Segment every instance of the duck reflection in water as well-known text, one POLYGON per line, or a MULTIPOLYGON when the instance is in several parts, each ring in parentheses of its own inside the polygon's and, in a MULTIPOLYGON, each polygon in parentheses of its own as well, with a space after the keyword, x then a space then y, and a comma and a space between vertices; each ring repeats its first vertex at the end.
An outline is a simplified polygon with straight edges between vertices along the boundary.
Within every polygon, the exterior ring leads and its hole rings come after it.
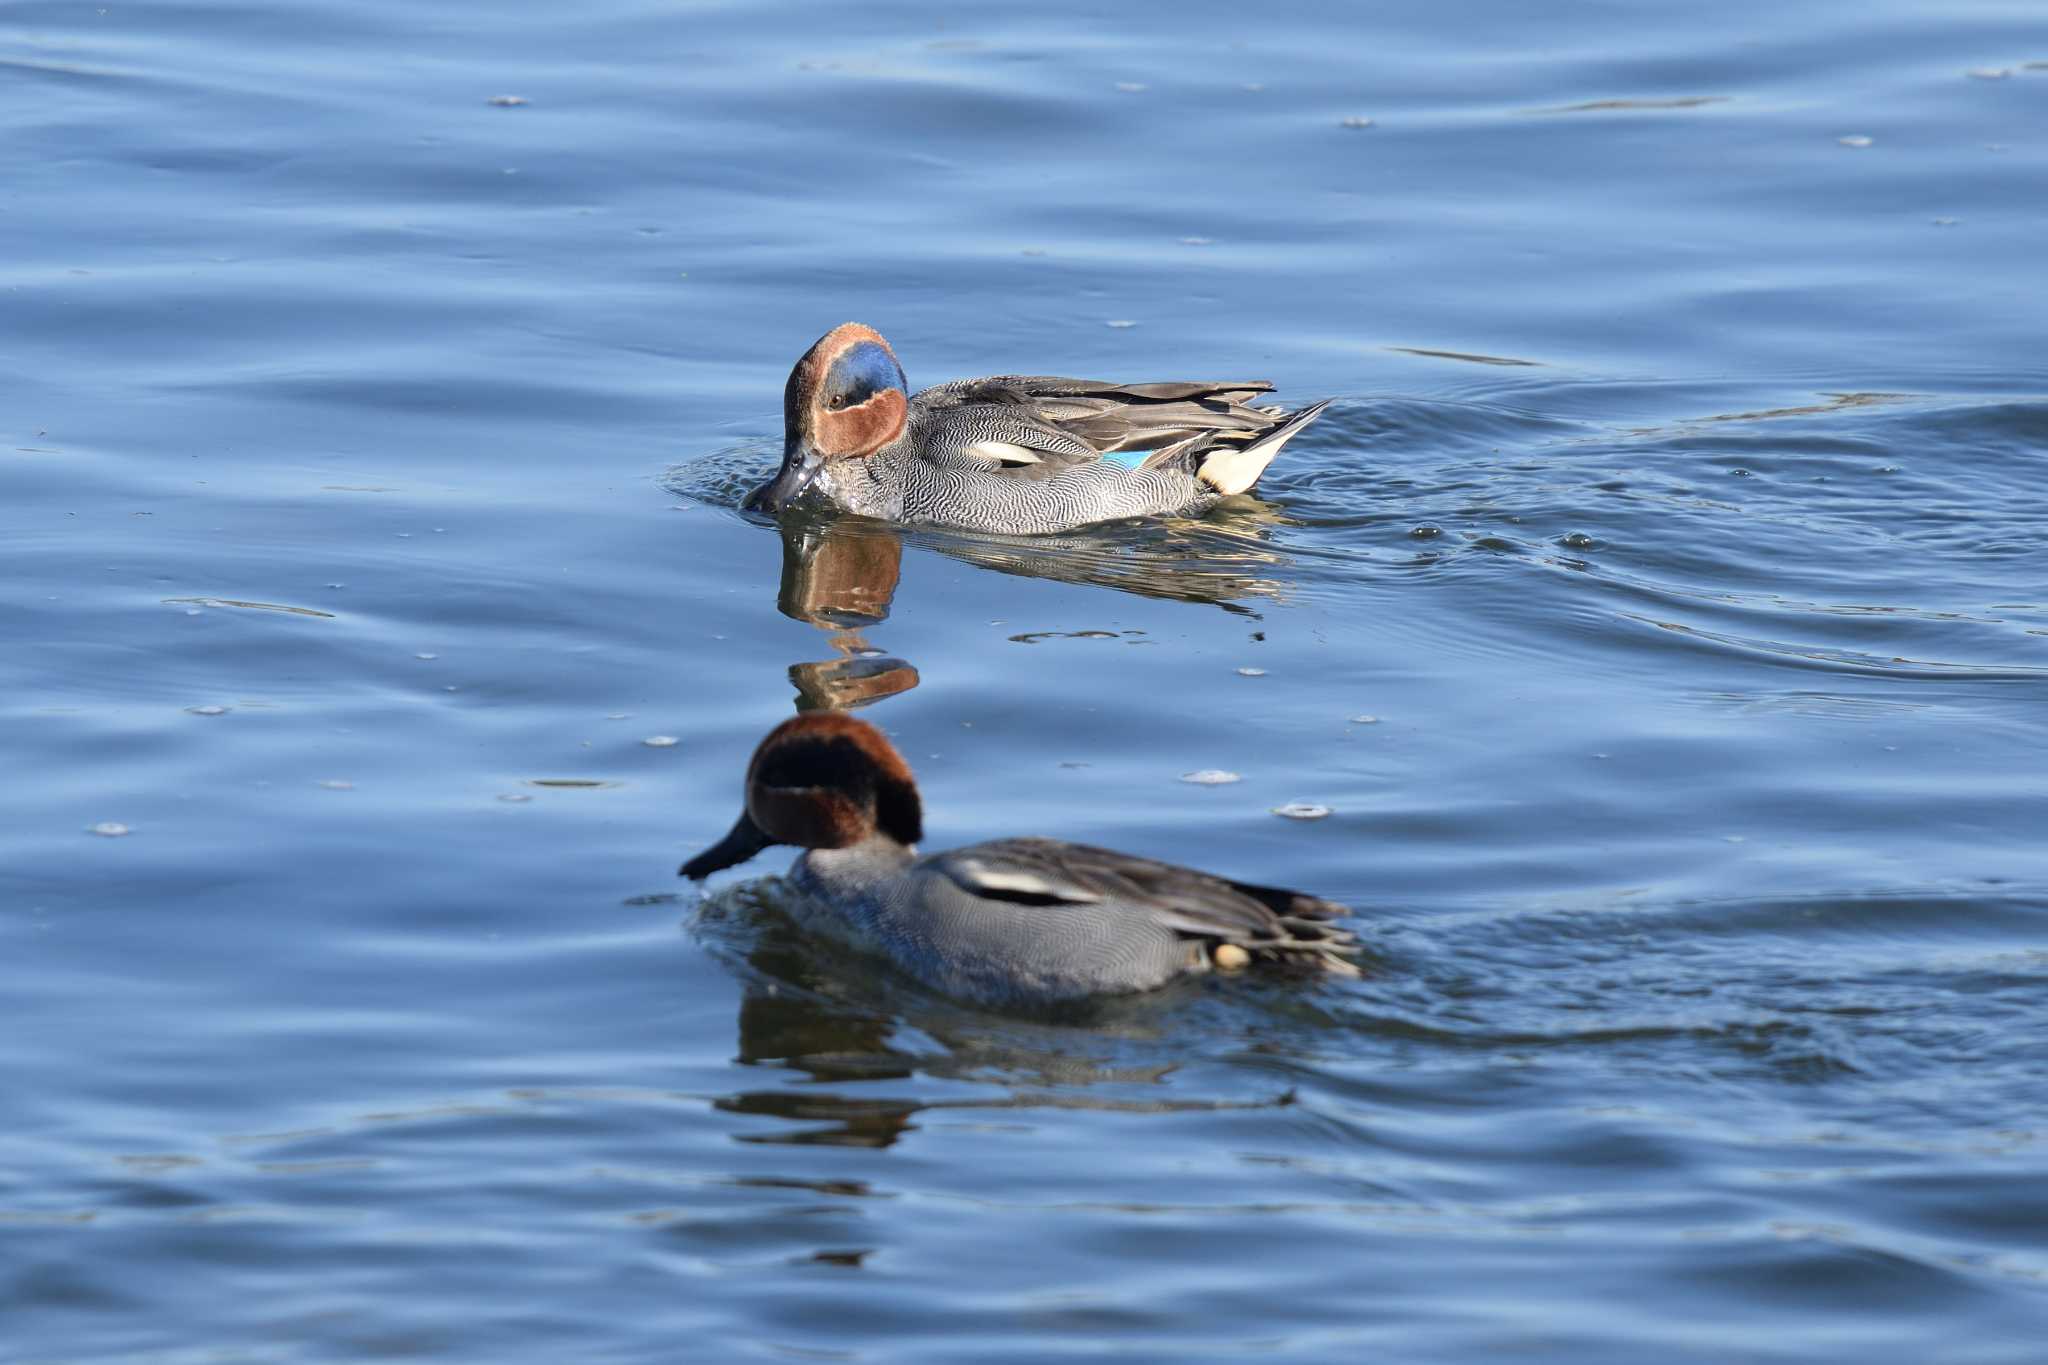
MULTIPOLYGON (((917 546, 997 572, 1101 586, 1142 596, 1218 605, 1229 611, 1257 615, 1245 602, 1283 597, 1288 560, 1265 540, 1282 518, 1271 506, 1250 498, 1239 498, 1201 520, 1105 526, 1077 536, 1013 538, 929 529, 911 532, 917 546)), ((777 604, 783 614, 826 630, 838 658, 790 666, 799 711, 857 708, 912 689, 920 679, 914 666, 871 645, 861 631, 887 620, 901 575, 905 532, 891 525, 856 516, 790 513, 779 522, 784 554, 777 604)))
POLYGON ((1293 562, 1268 541, 1273 527, 1290 524, 1277 507, 1246 494, 1226 500, 1202 517, 1154 519, 1101 524, 1067 534, 1014 537, 939 528, 917 528, 909 532, 915 546, 1005 574, 1107 588, 1143 597, 1219 606, 1233 613, 1257 616, 1249 601, 1284 599, 1291 584, 1286 572, 1293 562))
MULTIPOLYGON (((758 1084, 718 1097, 717 1110, 764 1121, 734 1137, 749 1145, 885 1149, 914 1134, 930 1111, 1026 1113, 1049 1108, 1156 1114, 1278 1108, 1293 1102, 1283 1086, 1269 1094, 1200 1095, 1163 1087, 1186 1067, 1186 1050, 1174 1041, 1204 1006, 1201 982, 1158 996, 1111 1000, 1082 1016, 1086 1025, 991 1016, 909 987, 882 967, 823 952, 776 905, 786 890, 772 882, 734 887, 699 916, 695 936, 731 967, 744 990, 737 1016, 737 1062, 791 1078, 784 1084, 758 1084), (978 1087, 981 1093, 932 1097, 928 1082, 935 1079, 978 1087)), ((1244 1026, 1243 1014, 1222 1012, 1207 1021, 1218 1030, 1244 1026)))
POLYGON ((797 710, 852 709, 910 690, 920 681, 915 667, 870 645, 860 632, 887 619, 901 571, 902 539, 886 526, 861 519, 790 517, 782 523, 783 565, 777 605, 784 615, 825 629, 838 656, 830 660, 792 664, 788 675, 798 694, 797 710))

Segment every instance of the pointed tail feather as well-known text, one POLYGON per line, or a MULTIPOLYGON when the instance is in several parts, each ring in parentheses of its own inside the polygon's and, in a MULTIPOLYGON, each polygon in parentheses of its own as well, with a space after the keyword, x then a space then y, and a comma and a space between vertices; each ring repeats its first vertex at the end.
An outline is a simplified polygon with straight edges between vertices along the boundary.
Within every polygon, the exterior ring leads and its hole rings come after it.
POLYGON ((1317 418, 1331 401, 1326 399, 1303 409, 1259 439, 1242 447, 1220 445, 1206 452, 1195 476, 1225 496, 1243 493, 1253 487, 1285 443, 1317 418))

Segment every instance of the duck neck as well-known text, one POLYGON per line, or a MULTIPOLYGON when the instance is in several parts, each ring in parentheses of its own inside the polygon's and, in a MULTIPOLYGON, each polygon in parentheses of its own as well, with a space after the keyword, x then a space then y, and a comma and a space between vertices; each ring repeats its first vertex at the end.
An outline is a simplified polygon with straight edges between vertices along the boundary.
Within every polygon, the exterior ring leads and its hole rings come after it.
POLYGON ((886 447, 881 452, 859 459, 832 462, 826 466, 825 478, 837 502, 846 509, 883 519, 900 518, 903 499, 903 472, 891 449, 886 447))
POLYGON ((799 862, 802 874, 829 896, 857 893, 901 874, 915 858, 915 850, 878 831, 861 842, 844 848, 808 850, 799 862))

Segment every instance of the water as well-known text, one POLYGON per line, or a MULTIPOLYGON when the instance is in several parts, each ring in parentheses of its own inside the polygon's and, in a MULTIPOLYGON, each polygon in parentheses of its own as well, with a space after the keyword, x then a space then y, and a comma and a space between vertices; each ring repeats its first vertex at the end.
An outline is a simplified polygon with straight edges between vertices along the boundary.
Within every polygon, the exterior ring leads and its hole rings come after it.
POLYGON ((0 791, 0 1312, 6 1361, 1224 1358, 2034 1362, 2048 1327, 2048 764, 2048 286, 2048 27, 2035 3, 1353 6, 1284 10, 646 5, 444 7, 307 0, 293 6, 15 4, 0 12, 0 368, 0 706, 11 778, 0 791), (977 1015, 799 940, 775 918, 772 882, 698 899, 672 869, 726 829, 750 744, 793 705, 858 703, 920 769, 935 845, 1043 831, 1297 884, 1358 906, 1371 974, 1317 991, 1234 980, 1113 1007, 1086 1028, 977 1015), (827 327, 853 317, 890 336, 914 382, 1026 369, 1130 379, 1270 376, 1289 400, 1339 399, 1247 503, 1196 523, 1111 528, 1046 545, 808 520, 777 533, 734 509, 774 459, 786 368, 827 327))

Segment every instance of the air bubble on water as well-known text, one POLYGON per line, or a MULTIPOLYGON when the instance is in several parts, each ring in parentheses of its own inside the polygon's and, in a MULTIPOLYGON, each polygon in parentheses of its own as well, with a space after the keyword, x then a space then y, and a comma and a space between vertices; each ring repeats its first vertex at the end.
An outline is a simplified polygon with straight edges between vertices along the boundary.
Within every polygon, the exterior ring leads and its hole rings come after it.
POLYGON ((1148 88, 1146 84, 1135 82, 1117 82, 1114 88, 1120 93, 1132 94, 1145 92, 1148 88))
POLYGON ((1430 523, 1423 523, 1411 529, 1408 534, 1411 538, 1424 540, 1437 538, 1443 534, 1442 528, 1430 523))
POLYGON ((89 827, 87 832, 97 836, 110 838, 126 836, 131 833, 131 828, 119 822, 107 821, 95 824, 89 827))
POLYGON ((525 793, 500 793, 495 798, 500 802, 512 804, 527 803, 532 801, 532 795, 525 793))
POLYGON ((1562 537, 1559 544, 1567 548, 1578 549, 1589 549, 1598 547, 1598 541, 1589 534, 1575 531, 1562 537))
POLYGON ((438 659, 438 654, 431 652, 417 652, 414 657, 419 660, 426 661, 432 661, 438 659))
POLYGON ((351 791, 355 789, 353 782, 339 779, 328 779, 319 781, 318 785, 324 789, 338 791, 351 791))
POLYGON ((612 721, 620 721, 631 718, 630 713, 608 713, 605 718, 612 721))
POLYGON ((1982 80, 2001 80, 2006 79, 2012 75, 2012 71, 2008 68, 1974 68, 1965 73, 1972 78, 1982 80))
POLYGON ((1368 714, 1361 714, 1350 717, 1350 723, 1360 725, 1371 725, 1380 723, 1380 717, 1368 714))
POLYGON ((218 716, 227 714, 230 708, 215 704, 205 704, 185 708, 187 713, 199 716, 218 716))
POLYGON ((1267 676, 1267 669, 1252 667, 1241 667, 1236 670, 1237 674, 1244 677, 1253 678, 1267 676))
POLYGON ((1339 127, 1350 130, 1360 130, 1369 129, 1375 126, 1375 121, 1372 117, 1357 116, 1345 117, 1339 121, 1339 127))
POLYGON ((489 106, 504 108, 522 107, 527 106, 530 102, 528 98, 516 95, 502 94, 489 97, 486 102, 489 106))
POLYGON ((1837 138, 1838 143, 1845 147, 1861 149, 1871 147, 1875 140, 1868 135, 1848 135, 1837 138))
POLYGON ((1129 329, 1139 325, 1135 320, 1127 319, 1114 319, 1106 321, 1105 325, 1112 329, 1129 329))
POLYGON ((1182 782, 1197 785, 1213 786, 1232 784, 1243 780, 1238 773, 1219 769, 1206 769, 1185 773, 1179 778, 1182 782))
POLYGON ((1280 817, 1294 820, 1309 821, 1324 819, 1333 813, 1330 807, 1317 804, 1296 802, 1285 804, 1272 809, 1272 813, 1280 817))
POLYGON ((643 739, 642 743, 647 747, 654 748, 666 748, 676 746, 679 742, 678 737, 667 735, 655 735, 643 739))
POLYGON ((1214 245, 1214 239, 1202 236, 1183 236, 1177 240, 1181 245, 1195 247, 1203 247, 1214 245))

